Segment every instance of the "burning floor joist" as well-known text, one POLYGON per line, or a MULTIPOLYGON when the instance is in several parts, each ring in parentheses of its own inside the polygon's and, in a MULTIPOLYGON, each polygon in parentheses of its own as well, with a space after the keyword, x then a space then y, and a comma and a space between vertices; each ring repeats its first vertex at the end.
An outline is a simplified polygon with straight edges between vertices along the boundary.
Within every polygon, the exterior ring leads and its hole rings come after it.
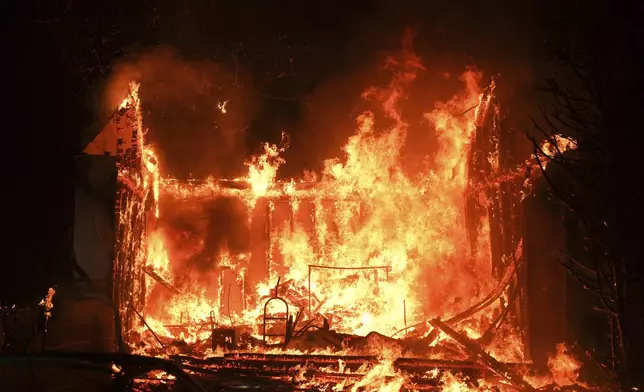
MULTIPOLYGON (((101 137, 104 142, 112 132, 113 150, 104 151, 94 142, 87 151, 117 155, 120 185, 116 208, 118 228, 114 267, 114 296, 119 308, 117 326, 121 351, 158 356, 171 356, 193 374, 220 381, 233 376, 284 382, 283 387, 305 390, 343 390, 442 390, 451 387, 461 390, 493 390, 508 388, 529 392, 547 381, 537 382, 527 354, 525 270, 522 232, 522 201, 530 191, 535 166, 543 163, 537 155, 517 164, 506 157, 511 130, 504 126, 494 84, 479 89, 480 75, 470 71, 461 76, 466 90, 424 115, 431 131, 436 133, 436 152, 421 171, 410 172, 400 157, 409 126, 397 107, 405 89, 422 67, 414 53, 404 53, 387 88, 369 90, 368 96, 381 105, 358 117, 357 130, 344 147, 345 159, 328 159, 320 176, 308 175, 299 180, 278 180, 277 173, 288 145, 286 136, 280 145, 264 144, 264 153, 247 160, 248 176, 231 180, 184 180, 163 178, 155 151, 146 142, 136 83, 101 137), (389 119, 385 128, 375 127, 378 115, 389 119)), ((555 149, 573 148, 569 142, 555 149)))
MULTIPOLYGON (((273 348, 272 353, 240 351, 238 330, 231 328, 213 328, 211 339, 214 351, 228 348, 229 352, 207 358, 196 358, 189 355, 197 350, 184 347, 185 355, 170 356, 185 369, 207 379, 223 380, 228 379, 273 380, 278 379, 299 390, 323 390, 330 385, 345 384, 349 388, 372 373, 378 372, 384 363, 391 374, 383 376, 388 383, 398 379, 404 380, 403 390, 442 390, 445 378, 456 375, 472 388, 478 388, 483 379, 489 385, 508 385, 519 391, 535 391, 534 387, 523 379, 520 373, 528 373, 535 377, 539 374, 542 379, 547 372, 527 363, 501 363, 485 352, 481 345, 456 331, 444 322, 435 319, 428 322, 438 331, 444 333, 459 346, 453 348, 456 353, 459 347, 462 360, 432 359, 427 350, 424 357, 406 358, 389 354, 389 359, 382 358, 382 350, 390 349, 402 356, 406 347, 419 346, 419 341, 412 339, 393 339, 374 333, 361 337, 335 333, 323 327, 314 332, 305 332, 305 339, 313 342, 310 347, 329 350, 328 341, 339 341, 336 351, 355 352, 366 349, 370 343, 380 347, 381 355, 355 355, 338 353, 332 354, 307 354, 301 350, 297 354, 279 353, 273 348), (358 349, 345 343, 360 340, 366 342, 358 349)), ((257 340, 255 350, 268 349, 257 340)), ((443 346, 437 353, 445 355, 446 350, 443 346)), ((288 347, 288 336, 283 347, 288 347)))
MULTIPOLYGON (((223 377, 279 379, 289 383, 296 388, 309 384, 309 390, 324 390, 323 385, 345 383, 349 389, 354 383, 358 382, 371 372, 377 372, 382 360, 374 356, 291 355, 273 354, 237 353, 209 360, 197 360, 193 358, 179 357, 175 358, 184 368, 197 374, 203 373, 223 377)), ((400 376, 409 390, 440 390, 445 374, 457 374, 464 379, 471 380, 471 385, 475 387, 480 379, 501 380, 501 376, 496 378, 490 369, 476 362, 466 361, 433 360, 412 358, 398 358, 391 364, 394 374, 385 373, 383 377, 392 380, 400 376)), ((526 369, 525 365, 512 364, 506 366, 526 369)))

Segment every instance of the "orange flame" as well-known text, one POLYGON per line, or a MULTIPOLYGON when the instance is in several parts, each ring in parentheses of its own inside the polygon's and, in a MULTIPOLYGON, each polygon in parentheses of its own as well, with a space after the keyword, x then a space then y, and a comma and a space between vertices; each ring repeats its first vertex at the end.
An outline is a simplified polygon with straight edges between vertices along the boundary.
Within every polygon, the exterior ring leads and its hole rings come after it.
POLYGON ((548 360, 548 366, 552 374, 553 381, 557 386, 561 387, 575 385, 579 384, 579 371, 581 367, 581 362, 577 361, 573 356, 569 354, 565 344, 562 343, 557 345, 557 354, 548 360))
POLYGON ((279 147, 268 143, 264 143, 264 153, 258 157, 254 156, 244 164, 249 167, 248 177, 247 179, 255 196, 258 197, 265 196, 269 188, 273 183, 276 177, 278 168, 286 161, 280 156, 288 147, 288 138, 286 134, 282 132, 282 140, 279 147))

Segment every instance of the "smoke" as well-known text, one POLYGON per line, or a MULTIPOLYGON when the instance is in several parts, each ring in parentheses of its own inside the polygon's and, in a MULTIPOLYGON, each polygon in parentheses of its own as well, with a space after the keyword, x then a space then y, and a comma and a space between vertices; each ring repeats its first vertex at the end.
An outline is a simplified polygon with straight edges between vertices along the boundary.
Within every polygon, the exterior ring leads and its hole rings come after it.
POLYGON ((220 197, 204 205, 205 213, 207 220, 207 227, 201 251, 189 259, 187 267, 191 269, 196 269, 202 272, 208 271, 217 266, 217 263, 221 256, 221 252, 226 251, 234 256, 245 253, 250 252, 250 234, 247 222, 248 221, 246 208, 241 200, 233 198, 220 197))
POLYGON ((149 131, 146 137, 158 153, 164 173, 179 178, 216 176, 227 177, 234 176, 244 170, 243 161, 246 154, 245 142, 246 130, 258 109, 258 100, 244 73, 238 69, 229 69, 224 65, 209 61, 195 61, 183 59, 172 48, 158 47, 138 56, 133 60, 116 64, 104 94, 103 113, 108 117, 126 95, 130 81, 137 81, 141 84, 140 95, 145 126, 149 131))
POLYGON ((174 275, 182 279, 197 278, 205 280, 209 280, 224 255, 229 255, 234 258, 250 251, 250 233, 248 223, 248 212, 246 207, 240 199, 229 197, 218 197, 211 200, 187 200, 179 201, 172 198, 162 199, 161 209, 163 212, 157 224, 157 231, 162 232, 171 259, 174 275))
MULTIPOLYGON (((251 153, 244 145, 249 142, 253 153, 262 141, 273 141, 282 130, 290 135, 292 143, 285 155, 286 164, 279 172, 280 177, 299 176, 304 169, 319 170, 325 158, 342 156, 341 147, 353 132, 355 116, 365 109, 374 110, 359 97, 367 87, 387 85, 392 74, 382 69, 383 50, 395 51, 400 48, 400 39, 405 27, 411 26, 419 33, 413 45, 427 68, 410 87, 409 96, 403 104, 403 115, 409 122, 408 142, 405 149, 416 154, 432 152, 431 133, 423 122, 422 111, 431 111, 433 102, 448 100, 459 87, 458 76, 469 66, 474 65, 488 76, 502 73, 504 89, 514 85, 509 94, 516 117, 529 118, 514 107, 524 106, 526 92, 533 90, 534 43, 532 1, 527 9, 513 4, 506 12, 499 2, 464 5, 455 3, 406 0, 394 8, 379 0, 354 15, 346 14, 333 31, 318 28, 314 23, 299 23, 313 13, 309 11, 300 18, 281 19, 258 8, 247 11, 260 14, 267 24, 225 26, 230 35, 249 40, 245 63, 257 85, 249 82, 250 74, 236 68, 232 60, 226 65, 210 61, 186 60, 167 47, 158 48, 116 65, 105 95, 106 118, 121 101, 131 80, 140 80, 145 124, 151 131, 147 138, 156 144, 157 153, 162 154, 163 173, 174 177, 236 176, 245 174, 244 160, 251 153), (275 63, 286 59, 291 62, 293 73, 288 77, 268 81, 266 75, 274 75, 275 63), (292 38, 275 40, 269 37, 275 30, 292 38), (216 108, 223 101, 228 101, 225 116, 216 108), (292 99, 274 99, 267 96, 296 97, 292 99)), ((206 47, 191 48, 185 41, 197 43, 197 35, 172 44, 182 48, 182 53, 215 53, 206 47)), ((319 12, 336 13, 327 6, 321 6, 319 12)), ((199 36, 207 35, 207 30, 199 31, 199 36)))
MULTIPOLYGON (((403 95, 395 105, 400 111, 407 127, 406 142, 401 152, 405 167, 414 172, 420 169, 436 151, 437 144, 435 131, 427 122, 424 114, 433 111, 435 102, 446 102, 465 88, 459 77, 472 64, 463 56, 456 56, 450 53, 421 52, 414 47, 422 37, 415 37, 413 47, 401 48, 401 37, 403 30, 398 30, 398 39, 387 48, 380 47, 364 57, 370 62, 360 64, 354 61, 352 68, 340 75, 327 79, 311 92, 303 104, 299 122, 291 139, 291 147, 285 153, 286 164, 279 174, 287 177, 300 175, 303 169, 319 172, 325 159, 344 156, 343 147, 356 130, 356 119, 363 112, 370 111, 375 114, 377 131, 387 131, 393 123, 383 109, 382 100, 370 98, 363 93, 388 88, 394 77, 403 70, 401 65, 391 67, 391 62, 404 62, 411 50, 419 56, 423 69, 417 69, 415 81, 403 84, 403 95)), ((353 49, 355 43, 348 46, 353 49)))
MULTIPOLYGON (((482 85, 489 83, 491 77, 500 77, 497 92, 504 103, 511 103, 511 109, 504 117, 516 131, 517 156, 522 156, 528 144, 522 132, 529 127, 530 109, 534 107, 535 74, 530 60, 536 55, 523 47, 522 38, 529 42, 528 35, 508 37, 507 33, 483 18, 477 20, 471 12, 467 17, 459 16, 458 8, 448 8, 451 16, 445 20, 436 16, 436 23, 411 23, 417 33, 413 43, 413 51, 418 55, 425 70, 419 71, 416 80, 406 86, 405 95, 397 104, 407 124, 406 142, 402 152, 405 167, 412 172, 419 170, 435 154, 437 145, 435 132, 426 121, 424 114, 433 111, 435 102, 447 102, 456 94, 461 93, 464 87, 459 77, 469 69, 483 73, 482 85), (472 30, 481 30, 482 37, 471 35, 472 30)), ((392 22, 390 14, 376 15, 362 23, 345 45, 345 68, 322 80, 309 94, 301 106, 300 118, 291 139, 291 147, 286 153, 286 163, 279 174, 286 177, 298 176, 302 169, 320 170, 324 159, 343 156, 342 147, 356 130, 355 119, 360 113, 367 110, 376 112, 376 124, 379 129, 386 129, 388 121, 379 112, 382 108, 378 100, 366 101, 360 96, 366 89, 387 87, 396 71, 383 66, 389 56, 400 56, 402 34, 410 20, 415 20, 407 11, 392 22)))

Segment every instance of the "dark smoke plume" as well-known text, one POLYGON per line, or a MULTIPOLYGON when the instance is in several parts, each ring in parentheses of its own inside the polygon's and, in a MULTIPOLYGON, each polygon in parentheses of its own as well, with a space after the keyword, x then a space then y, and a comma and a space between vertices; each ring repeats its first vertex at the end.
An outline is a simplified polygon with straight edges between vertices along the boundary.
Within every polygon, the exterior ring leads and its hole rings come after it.
POLYGON ((204 206, 207 223, 207 229, 203 240, 204 246, 200 252, 189 259, 187 267, 191 269, 196 269, 203 272, 211 270, 217 266, 217 263, 223 251, 228 251, 230 255, 234 256, 245 253, 250 252, 250 233, 247 224, 247 215, 246 208, 241 200, 233 198, 220 197, 208 203, 204 206))
POLYGON ((255 92, 241 70, 231 69, 210 61, 195 61, 182 59, 174 50, 164 47, 159 47, 138 56, 135 60, 118 64, 113 67, 113 74, 105 92, 104 110, 110 113, 116 108, 126 94, 130 81, 140 82, 140 92, 145 126, 149 131, 147 137, 160 155, 164 173, 178 178, 217 176, 228 177, 233 176, 244 170, 243 161, 246 154, 245 143, 246 130, 258 108, 255 92))

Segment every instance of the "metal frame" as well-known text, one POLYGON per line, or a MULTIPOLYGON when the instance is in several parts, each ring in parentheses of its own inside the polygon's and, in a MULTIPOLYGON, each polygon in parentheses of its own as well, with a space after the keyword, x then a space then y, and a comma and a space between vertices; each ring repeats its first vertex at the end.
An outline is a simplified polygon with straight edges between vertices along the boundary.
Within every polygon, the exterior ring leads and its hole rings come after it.
POLYGON ((282 298, 278 296, 278 291, 280 280, 278 277, 277 285, 276 283, 274 296, 268 299, 264 305, 263 320, 263 342, 266 346, 266 337, 278 337, 283 336, 284 340, 283 344, 285 345, 288 341, 289 327, 288 328, 289 318, 289 307, 287 302, 282 298), (267 309, 269 304, 274 301, 280 301, 284 304, 286 309, 286 313, 285 317, 267 317, 267 309), (276 334, 266 333, 266 329, 267 321, 284 321, 285 325, 285 330, 284 334, 276 334))

